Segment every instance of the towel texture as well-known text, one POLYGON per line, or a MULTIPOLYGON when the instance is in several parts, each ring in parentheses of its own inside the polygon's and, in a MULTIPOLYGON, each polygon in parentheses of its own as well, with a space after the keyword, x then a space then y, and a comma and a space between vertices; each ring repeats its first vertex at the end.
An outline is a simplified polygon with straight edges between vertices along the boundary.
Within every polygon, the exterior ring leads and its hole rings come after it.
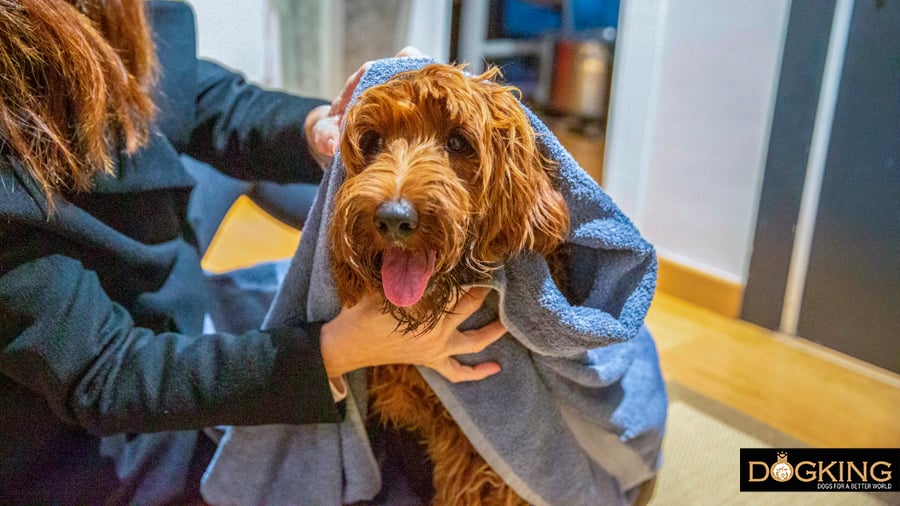
MULTIPOLYGON (((522 254, 497 271, 491 285, 496 289, 465 325, 473 329, 499 316, 510 332, 482 353, 458 357, 463 362, 499 361, 503 372, 480 382, 453 384, 426 367, 419 370, 483 457, 521 497, 533 504, 623 504, 636 486, 653 476, 658 466, 667 402, 654 343, 642 324, 655 289, 656 261, 654 251, 599 186, 584 172, 543 123, 526 108, 533 129, 551 157, 560 164, 560 188, 571 214, 571 292, 568 300, 553 282, 545 259, 537 254, 522 254)), ((366 396, 365 373, 351 373, 346 420, 341 424, 301 426, 229 427, 202 485, 204 497, 213 504, 336 504, 372 499, 383 485, 365 431, 366 396)), ((269 324, 299 318, 308 322, 332 319, 340 308, 331 273, 327 235, 334 195, 345 177, 339 154, 322 184, 302 235, 300 246, 266 320, 269 324)), ((377 61, 365 74, 354 95, 403 71, 419 69, 432 60, 401 58, 377 61)))

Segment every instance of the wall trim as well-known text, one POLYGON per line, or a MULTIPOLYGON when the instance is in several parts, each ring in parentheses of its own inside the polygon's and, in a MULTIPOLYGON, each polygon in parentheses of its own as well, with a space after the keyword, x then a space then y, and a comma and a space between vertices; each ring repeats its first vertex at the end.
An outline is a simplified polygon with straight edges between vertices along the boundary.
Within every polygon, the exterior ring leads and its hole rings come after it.
POLYGON ((900 390, 900 374, 859 358, 853 356, 841 351, 802 337, 784 334, 778 330, 771 334, 776 341, 790 348, 799 350, 816 358, 846 369, 872 380, 877 381, 894 388, 900 390))
POLYGON ((800 211, 802 191, 809 159, 809 154, 830 37, 832 30, 836 0, 791 0, 777 93, 770 129, 762 186, 759 195, 749 269, 746 276, 744 301, 741 316, 745 320, 772 330, 780 328, 788 275, 795 237, 795 229, 800 211))
POLYGON ((738 318, 740 314, 744 291, 744 284, 728 280, 663 257, 659 257, 658 290, 662 291, 731 318, 738 318))
POLYGON ((819 198, 821 194, 833 123, 854 6, 854 0, 838 0, 836 4, 822 79, 822 85, 816 111, 804 182, 802 189, 800 206, 784 296, 779 330, 789 335, 797 335, 804 291, 818 212, 819 198))

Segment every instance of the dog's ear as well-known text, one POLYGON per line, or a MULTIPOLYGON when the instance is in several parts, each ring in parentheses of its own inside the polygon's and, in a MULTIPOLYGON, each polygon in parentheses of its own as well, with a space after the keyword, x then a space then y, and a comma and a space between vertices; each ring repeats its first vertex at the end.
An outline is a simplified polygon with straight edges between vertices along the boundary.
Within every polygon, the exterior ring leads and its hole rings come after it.
POLYGON ((346 262, 333 262, 332 267, 337 293, 340 301, 342 305, 350 307, 355 306, 360 300, 363 293, 365 293, 366 288, 362 279, 357 274, 346 262))
MULTIPOLYGON (((358 303, 366 289, 364 280, 346 259, 353 257, 352 248, 348 239, 348 233, 352 237, 353 232, 346 221, 345 216, 336 213, 328 230, 328 240, 331 247, 330 260, 335 285, 338 296, 342 305, 353 306, 358 303)), ((338 199, 342 193, 339 189, 338 199)))
POLYGON ((545 156, 535 138, 535 134, 512 88, 487 81, 484 76, 493 77, 497 71, 490 72, 474 78, 487 106, 488 130, 485 140, 487 145, 481 146, 481 198, 486 210, 478 245, 482 253, 499 252, 510 253, 525 250, 534 250, 546 255, 563 243, 569 232, 569 213, 564 199, 555 186, 558 175, 558 165, 545 156))

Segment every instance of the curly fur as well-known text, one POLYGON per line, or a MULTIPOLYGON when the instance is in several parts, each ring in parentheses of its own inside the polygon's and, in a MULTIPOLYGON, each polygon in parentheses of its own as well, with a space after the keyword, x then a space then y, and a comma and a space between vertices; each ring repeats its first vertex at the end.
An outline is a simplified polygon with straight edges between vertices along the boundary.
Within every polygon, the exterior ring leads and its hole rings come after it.
MULTIPOLYGON (((466 283, 489 278, 493 270, 526 249, 548 255, 556 253, 569 231, 568 211, 560 193, 554 188, 558 168, 543 155, 512 87, 493 82, 499 73, 495 68, 479 76, 466 76, 459 67, 437 64, 403 74, 365 91, 348 113, 340 150, 347 177, 337 194, 329 236, 336 285, 343 304, 354 305, 365 291, 382 293, 381 262, 388 247, 423 253, 435 252, 434 269, 422 298, 408 307, 397 307, 385 298, 384 305, 406 331, 414 333, 433 326, 466 283), (417 211, 418 224, 408 238, 386 236, 376 225, 375 213, 384 202, 403 198, 417 211)), ((373 368, 369 374, 373 411, 381 422, 415 432, 420 436, 434 465, 435 504, 517 504, 523 502, 481 458, 413 366, 396 365, 373 368)))
POLYGON ((539 151, 532 129, 511 88, 490 81, 499 74, 495 68, 477 77, 466 76, 459 68, 447 65, 431 65, 418 71, 401 74, 384 84, 368 89, 348 112, 340 150, 347 177, 336 197, 333 226, 330 231, 335 277, 340 298, 352 306, 366 290, 381 291, 380 264, 382 251, 395 244, 382 236, 372 222, 376 208, 386 200, 400 196, 409 200, 419 212, 420 222, 416 233, 400 246, 414 250, 434 250, 439 252, 435 273, 423 298, 411 308, 397 308, 386 303, 386 307, 410 330, 435 323, 463 283, 489 277, 492 270, 520 251, 532 250, 547 254, 555 250, 568 233, 568 212, 561 195, 554 187, 557 167, 539 151), (469 149, 459 153, 449 151, 447 145, 452 135, 464 138, 469 149))
POLYGON ((434 492, 433 505, 527 505, 490 467, 478 453, 459 428, 433 391, 414 367, 403 365, 391 365, 372 368, 369 372, 369 392, 372 411, 378 422, 416 433, 424 443, 426 452, 434 466, 434 492))

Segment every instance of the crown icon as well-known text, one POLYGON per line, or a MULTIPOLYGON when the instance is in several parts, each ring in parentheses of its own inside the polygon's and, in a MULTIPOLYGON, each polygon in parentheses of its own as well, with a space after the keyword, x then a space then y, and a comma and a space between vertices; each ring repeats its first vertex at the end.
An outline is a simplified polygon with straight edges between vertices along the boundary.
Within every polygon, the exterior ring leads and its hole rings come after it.
POLYGON ((787 457, 787 453, 783 451, 781 451, 777 453, 778 461, 786 461, 787 457))

